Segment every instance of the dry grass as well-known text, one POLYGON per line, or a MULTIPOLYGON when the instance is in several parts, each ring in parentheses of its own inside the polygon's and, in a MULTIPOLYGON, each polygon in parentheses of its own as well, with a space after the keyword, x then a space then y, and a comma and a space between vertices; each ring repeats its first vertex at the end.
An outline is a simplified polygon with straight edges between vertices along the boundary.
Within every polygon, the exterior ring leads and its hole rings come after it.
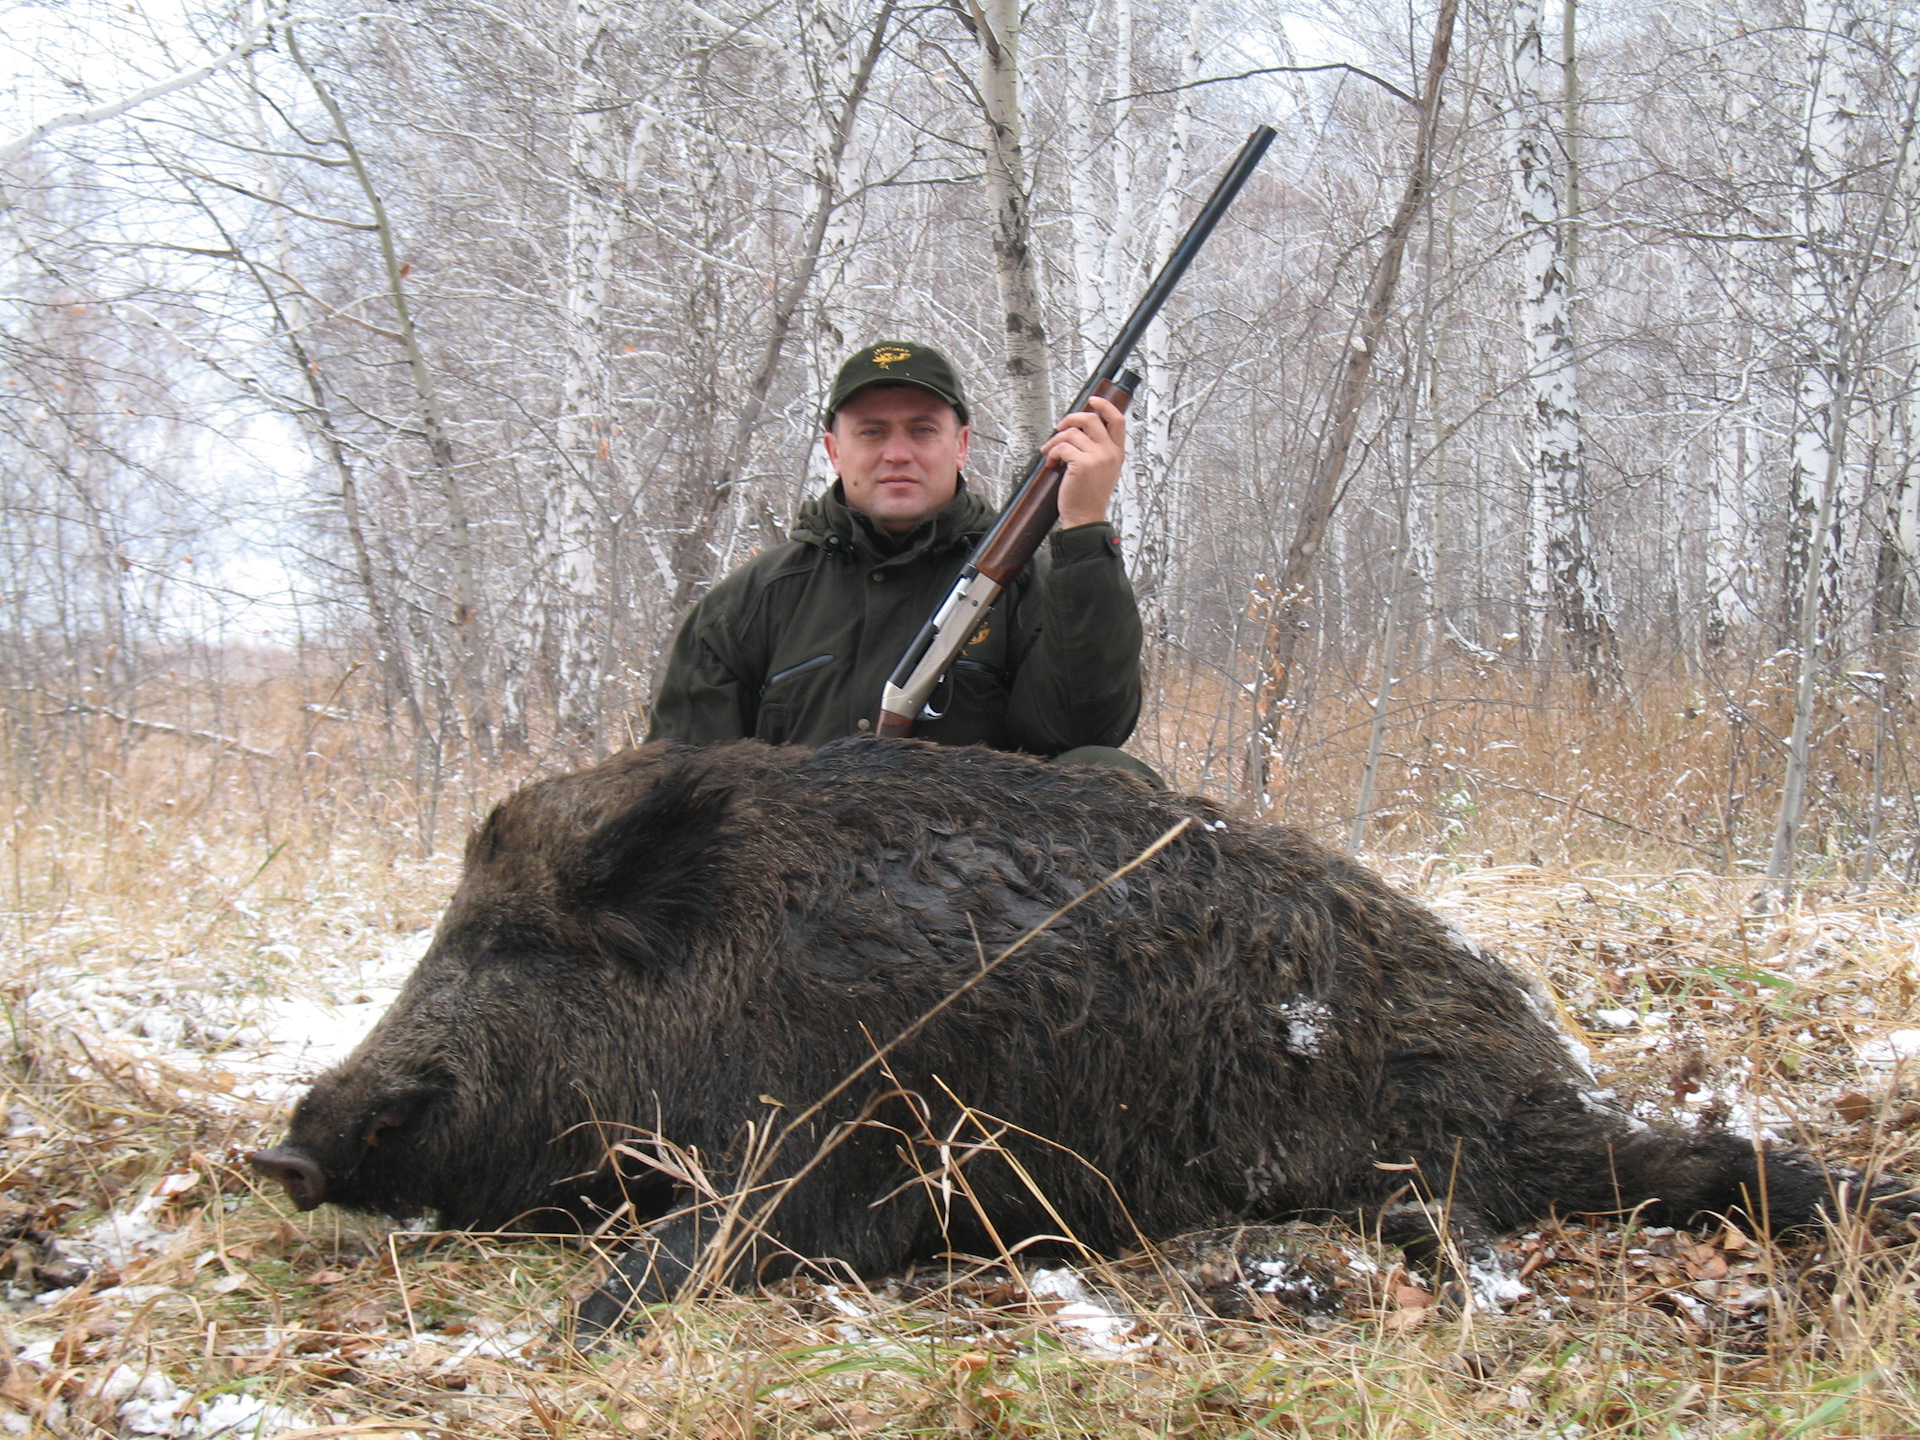
MULTIPOLYGON (((560 1242, 411 1234, 322 1212, 298 1217, 258 1191, 238 1157, 278 1124, 232 1077, 216 1005, 336 984, 343 966, 427 925, 447 893, 465 820, 513 782, 502 772, 444 781, 436 853, 422 853, 420 801, 407 765, 367 722, 313 722, 297 701, 352 712, 353 696, 276 677, 222 706, 216 728, 284 758, 268 762, 165 736, 130 745, 112 720, 75 721, 59 745, 13 751, 3 970, 9 1029, 0 1214, 8 1239, 0 1418, 12 1432, 64 1436, 230 1433, 486 1437, 906 1435, 1763 1437, 1920 1434, 1920 1262, 1912 1248, 1855 1227, 1774 1247, 1727 1228, 1670 1235, 1622 1223, 1552 1224, 1511 1242, 1533 1294, 1505 1313, 1448 1310, 1399 1256, 1364 1237, 1315 1230, 1201 1239, 1153 1265, 1100 1270, 1088 1282, 1134 1329, 1104 1346, 1089 1338, 1085 1311, 991 1263, 855 1289, 801 1278, 760 1294, 678 1306, 645 1339, 584 1361, 547 1342, 567 1296, 594 1278, 595 1257, 560 1242), (194 1022, 164 1045, 99 1031, 59 999, 80 979, 194 1022), (83 1279, 70 1267, 103 1217, 132 1214, 150 1226, 149 1244, 83 1279), (1280 1309, 1256 1285, 1282 1250, 1333 1298, 1311 1319, 1280 1309)), ((1832 767, 1825 873, 1789 911, 1753 911, 1753 879, 1699 850, 1752 838, 1710 803, 1730 774, 1741 806, 1764 810, 1764 766, 1735 750, 1724 723, 1642 695, 1641 714, 1597 715, 1571 736, 1535 708, 1433 703, 1394 765, 1405 817, 1372 833, 1383 867, 1470 932, 1547 979, 1611 1085, 1645 1114, 1753 1122, 1850 1162, 1920 1172, 1920 1091, 1885 1037, 1909 1025, 1920 983, 1920 896, 1896 883, 1848 884, 1861 798, 1832 767)), ((1342 719, 1334 713, 1285 799, 1290 814, 1335 825, 1352 759, 1331 764, 1342 719)))

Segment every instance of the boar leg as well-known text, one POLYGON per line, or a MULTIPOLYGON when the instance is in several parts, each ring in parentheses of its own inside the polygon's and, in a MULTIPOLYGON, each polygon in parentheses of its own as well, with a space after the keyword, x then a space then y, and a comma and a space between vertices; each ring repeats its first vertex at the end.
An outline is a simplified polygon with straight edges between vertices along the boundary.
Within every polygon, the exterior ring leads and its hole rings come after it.
POLYGON ((1469 1302, 1482 1311, 1500 1311, 1525 1294, 1519 1279, 1517 1264, 1497 1247, 1495 1234, 1480 1211, 1456 1197, 1451 1204, 1431 1199, 1415 1199, 1389 1204, 1376 1213, 1381 1240, 1400 1246, 1414 1262, 1434 1271, 1440 1283, 1436 1295, 1449 1309, 1464 1308, 1469 1302))
MULTIPOLYGON (((611 1332, 632 1323, 645 1307, 671 1302, 701 1267, 707 1247, 719 1230, 720 1217, 712 1206, 697 1206, 649 1226, 615 1261, 612 1274, 579 1305, 574 1326, 575 1345, 584 1350, 594 1348, 611 1332)), ((723 1273, 703 1276, 709 1283, 723 1286, 758 1272, 763 1246, 750 1241, 725 1265, 723 1273)))

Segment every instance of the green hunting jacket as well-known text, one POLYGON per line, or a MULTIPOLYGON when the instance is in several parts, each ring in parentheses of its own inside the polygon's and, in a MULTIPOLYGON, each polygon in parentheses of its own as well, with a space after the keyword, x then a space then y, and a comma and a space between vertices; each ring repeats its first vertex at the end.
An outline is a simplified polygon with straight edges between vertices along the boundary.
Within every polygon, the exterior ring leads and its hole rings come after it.
MULTIPOLYGON (((708 745, 747 737, 809 747, 870 730, 884 684, 996 516, 993 506, 963 485, 953 501, 907 536, 891 537, 845 505, 837 483, 804 506, 787 542, 734 569, 694 606, 680 628, 649 716, 648 737, 708 745)), ((943 716, 916 724, 916 736, 947 744, 974 744, 1051 756, 1082 745, 1120 746, 1133 730, 1141 705, 1141 622, 1114 531, 1104 522, 1055 531, 1019 580, 998 598, 931 702, 943 716)))

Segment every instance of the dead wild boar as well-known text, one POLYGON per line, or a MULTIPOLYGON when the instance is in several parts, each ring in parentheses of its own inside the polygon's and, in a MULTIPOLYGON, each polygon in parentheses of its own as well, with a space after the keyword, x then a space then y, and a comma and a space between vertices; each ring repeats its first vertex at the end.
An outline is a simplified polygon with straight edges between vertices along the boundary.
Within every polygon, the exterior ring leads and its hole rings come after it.
POLYGON ((593 1227, 625 1203, 653 1227, 579 1316, 589 1333, 678 1288, 716 1217, 673 1178, 673 1154, 693 1152, 716 1182, 792 1183, 725 1279, 825 1257, 872 1275, 945 1251, 983 1253, 1064 1228, 1099 1252, 1207 1226, 1321 1214, 1396 1224, 1409 1196, 1450 1196, 1453 1237, 1483 1255, 1487 1238, 1547 1215, 1637 1208, 1668 1221, 1740 1209, 1780 1226, 1807 1223, 1836 1195, 1836 1177, 1797 1150, 1756 1151, 1732 1134, 1651 1129, 1610 1105, 1527 982, 1370 872, 1288 828, 1230 820, 1205 799, 1151 792, 1129 776, 971 749, 859 738, 807 751, 748 742, 712 749, 653 745, 524 789, 497 807, 468 843, 464 876, 426 956, 363 1044, 301 1099, 284 1145, 251 1157, 304 1210, 323 1202, 469 1229, 593 1227), (905 1038, 744 1176, 746 1141, 776 1132, 903 1034, 905 1038), (1184 820, 1187 827, 1132 872, 1086 894, 1184 820), (991 1118, 997 1146, 975 1149, 962 1107, 991 1118), (1052 916, 1052 924, 983 976, 994 956, 1052 916))

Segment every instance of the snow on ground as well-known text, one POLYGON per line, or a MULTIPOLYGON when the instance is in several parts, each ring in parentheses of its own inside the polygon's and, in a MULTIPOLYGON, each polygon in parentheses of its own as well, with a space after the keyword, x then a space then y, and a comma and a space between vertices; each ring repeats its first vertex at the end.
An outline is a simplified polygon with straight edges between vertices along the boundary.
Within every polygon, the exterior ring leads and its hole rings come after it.
POLYGON ((405 978, 427 948, 432 931, 420 930, 373 948, 316 956, 283 945, 275 950, 286 963, 277 977, 287 988, 267 988, 271 982, 249 985, 210 984, 186 961, 175 976, 142 967, 84 968, 36 988, 29 1001, 34 1020, 74 1033, 87 1045, 105 1044, 121 1058, 162 1066, 193 1082, 217 1108, 224 1099, 278 1107, 289 1103, 316 1075, 345 1058, 396 997, 405 978))
POLYGON ((1137 1317, 1118 1313, 1094 1295, 1078 1272, 1069 1268, 1035 1270, 1028 1278, 1028 1286, 1035 1299, 1062 1301, 1051 1317, 1060 1334, 1087 1350, 1116 1355, 1132 1354, 1156 1343, 1158 1336, 1142 1332, 1145 1328, 1137 1317))
POLYGON ((1633 1069, 1643 1056, 1682 1066, 1695 1054, 1714 1053, 1713 1073, 1676 1078, 1671 1096, 1649 1090, 1631 1108, 1640 1120, 1703 1119, 1749 1138, 1771 1142, 1804 1140, 1810 1104, 1826 1111, 1837 1094, 1857 1086, 1879 1087, 1920 1074, 1920 1029, 1896 1028, 1912 1021, 1911 985, 1920 981, 1920 914, 1904 894, 1823 900, 1809 894, 1785 914, 1752 912, 1750 885, 1699 872, 1587 875, 1555 882, 1534 879, 1524 871, 1489 869, 1442 877, 1423 899, 1432 909, 1525 975, 1551 980, 1561 1029, 1592 1050, 1598 1071, 1633 1069), (1789 1083, 1757 1083, 1752 1057, 1731 1042, 1756 1010, 1780 1025, 1792 1014, 1793 1043, 1812 1064, 1789 1083), (1694 996, 1684 1014, 1673 1009, 1675 988, 1694 996))
MULTIPOLYGON (((279 945, 262 978, 222 973, 214 962, 193 955, 165 965, 94 963, 89 956, 59 968, 42 966, 24 1004, 34 1024, 69 1038, 97 1065, 131 1067, 186 1092, 204 1108, 265 1115, 289 1104, 319 1073, 346 1057, 391 1003, 431 938, 422 930, 375 945, 347 944, 335 952, 279 945)), ((111 1410, 123 1436, 191 1440, 259 1440, 315 1425, 313 1416, 236 1390, 204 1396, 155 1367, 121 1363, 89 1383, 89 1413, 111 1410)), ((178 1225, 177 1204, 188 1203, 203 1177, 177 1170, 163 1175, 102 1219, 59 1238, 61 1254, 106 1280, 170 1257, 199 1231, 178 1225)), ((477 1355, 515 1357, 534 1340, 530 1333, 493 1333, 477 1321, 446 1364, 477 1355)), ((174 1284, 101 1284, 91 1299, 119 1316, 176 1294, 174 1284)), ((59 1369, 50 1338, 15 1342, 15 1359, 34 1370, 59 1369)), ((7 1298, 52 1320, 69 1291, 54 1288, 31 1298, 11 1284, 7 1298)), ((6 1118, 9 1138, 47 1134, 26 1105, 17 1102, 6 1118)), ((394 1345, 413 1362, 440 1356, 431 1343, 403 1335, 394 1345)), ((67 1401, 55 1397, 43 1419, 56 1426, 66 1418, 67 1401)), ((25 1433, 22 1416, 0 1414, 0 1432, 25 1433)))

